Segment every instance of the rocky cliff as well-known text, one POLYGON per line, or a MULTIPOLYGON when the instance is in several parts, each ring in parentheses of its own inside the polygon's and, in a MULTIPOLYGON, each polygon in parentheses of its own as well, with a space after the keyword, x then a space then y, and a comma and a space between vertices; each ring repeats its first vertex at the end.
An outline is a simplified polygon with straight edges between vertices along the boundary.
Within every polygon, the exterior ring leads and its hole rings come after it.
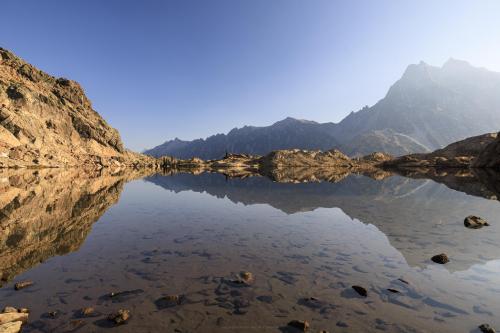
POLYGON ((485 168, 500 169, 500 135, 496 135, 496 139, 488 144, 480 153, 477 157, 472 166, 476 168, 485 168))
POLYGON ((34 67, 7 50, 0 48, 0 167, 60 167, 75 166, 96 167, 154 163, 154 160, 125 150, 118 131, 108 125, 104 119, 93 109, 90 101, 86 96, 82 88, 77 82, 63 78, 56 78, 34 67))
POLYGON ((431 153, 406 155, 396 159, 385 161, 383 166, 403 168, 468 168, 471 166, 490 167, 490 160, 498 159, 498 152, 494 153, 496 142, 498 145, 498 138, 496 133, 485 134, 465 139, 451 144, 441 149, 439 149, 431 153), (476 161, 480 155, 481 157, 479 162, 476 161))

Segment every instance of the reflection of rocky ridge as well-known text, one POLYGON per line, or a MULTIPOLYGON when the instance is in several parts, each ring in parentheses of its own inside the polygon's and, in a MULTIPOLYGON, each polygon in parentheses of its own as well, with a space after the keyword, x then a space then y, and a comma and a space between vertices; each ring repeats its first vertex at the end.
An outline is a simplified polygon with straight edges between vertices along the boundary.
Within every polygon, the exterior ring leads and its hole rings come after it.
POLYGON ((123 187, 124 182, 134 176, 129 174, 125 175, 119 173, 114 175, 82 174, 82 170, 74 170, 56 171, 51 168, 37 171, 15 170, 4 171, 0 173, 0 185, 1 189, 0 200, 0 276, 3 281, 8 281, 16 275, 53 256, 65 254, 77 250, 81 245, 91 229, 92 225, 109 207, 117 202, 123 187))
POLYGON ((410 265, 425 265, 430 257, 438 251, 447 253, 453 260, 446 267, 452 270, 463 270, 473 264, 499 258, 495 239, 500 232, 500 225, 495 224, 485 233, 473 233, 463 227, 463 217, 472 214, 479 214, 493 221, 500 212, 500 206, 497 201, 470 197, 427 179, 412 179, 396 176, 377 181, 367 177, 356 175, 351 175, 336 183, 278 183, 264 177, 254 177, 243 179, 227 179, 217 174, 203 174, 196 176, 185 174, 178 174, 168 177, 157 175, 145 179, 169 190, 204 192, 219 198, 226 197, 233 202, 247 204, 267 204, 289 214, 323 208, 339 207, 352 218, 374 225, 387 235, 392 245, 401 251, 410 265))

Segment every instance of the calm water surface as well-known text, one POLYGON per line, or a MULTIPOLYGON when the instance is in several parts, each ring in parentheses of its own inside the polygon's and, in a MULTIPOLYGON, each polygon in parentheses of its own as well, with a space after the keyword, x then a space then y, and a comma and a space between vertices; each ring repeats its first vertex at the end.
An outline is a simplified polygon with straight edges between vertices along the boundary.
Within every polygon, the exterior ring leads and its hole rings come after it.
POLYGON ((429 180, 416 180, 395 176, 379 181, 355 174, 337 183, 282 184, 263 177, 228 179, 218 174, 154 176, 132 180, 124 176, 106 176, 89 179, 71 174, 51 174, 47 171, 32 177, 3 175, 0 220, 3 233, 0 239, 2 287, 0 291, 0 304, 31 308, 30 321, 24 332, 293 332, 285 326, 292 319, 310 321, 312 333, 324 330, 331 332, 477 332, 477 326, 484 323, 500 328, 500 205, 498 201, 468 195, 429 180), (129 309, 133 315, 128 324, 118 327, 108 327, 104 316, 120 308, 129 309), (489 220, 492 226, 478 230, 468 230, 463 225, 464 216, 479 215, 489 220), (238 286, 229 282, 241 271, 250 271, 256 279, 250 286, 238 286), (184 295, 181 305, 166 308, 158 299, 168 294, 184 295), (96 317, 75 321, 75 313, 86 305, 96 308, 96 317), (447 253, 452 261, 445 265, 433 264, 429 258, 441 252, 447 253), (30 279, 36 284, 20 291, 14 291, 13 283, 30 279), (363 286, 369 291, 365 299, 351 289, 352 284, 363 286), (111 292, 125 292, 117 298, 105 297, 111 292), (55 318, 46 315, 51 311, 59 311, 55 318))

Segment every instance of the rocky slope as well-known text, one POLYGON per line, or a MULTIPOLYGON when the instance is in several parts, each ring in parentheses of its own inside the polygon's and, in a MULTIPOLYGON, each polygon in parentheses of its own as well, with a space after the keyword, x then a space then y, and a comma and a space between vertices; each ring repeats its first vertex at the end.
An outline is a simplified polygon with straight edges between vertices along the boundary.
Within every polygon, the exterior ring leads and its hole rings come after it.
POLYGON ((483 168, 500 169, 500 135, 497 135, 495 140, 490 143, 480 152, 478 156, 473 163, 472 166, 476 168, 483 168))
POLYGON ((498 137, 496 133, 488 133, 463 140, 453 143, 443 148, 427 154, 413 154, 404 156, 384 162, 384 166, 388 167, 407 168, 468 168, 473 165, 484 167, 490 166, 488 157, 496 156, 498 159, 498 153, 491 153, 496 142, 498 145, 498 137), (482 156, 479 162, 474 161, 479 157, 477 156, 482 156))
POLYGON ((118 131, 108 125, 104 119, 93 109, 91 103, 78 83, 64 78, 56 78, 34 67, 7 50, 0 48, 0 167, 58 167, 75 166, 96 167, 141 164, 154 164, 154 160, 128 151, 124 147, 118 131))
POLYGON ((338 124, 314 122, 289 118, 266 127, 247 126, 230 132, 192 141, 172 140, 145 152, 154 156, 169 155, 180 158, 200 157, 206 159, 221 158, 225 152, 245 153, 264 155, 274 150, 287 149, 329 150, 335 148, 339 149, 351 156, 360 156, 378 151, 382 151, 397 156, 413 153, 429 152, 465 138, 483 133, 497 131, 500 126, 500 74, 472 66, 466 62, 451 59, 440 68, 423 63, 408 66, 402 77, 389 90, 385 97, 373 106, 352 113, 338 124))

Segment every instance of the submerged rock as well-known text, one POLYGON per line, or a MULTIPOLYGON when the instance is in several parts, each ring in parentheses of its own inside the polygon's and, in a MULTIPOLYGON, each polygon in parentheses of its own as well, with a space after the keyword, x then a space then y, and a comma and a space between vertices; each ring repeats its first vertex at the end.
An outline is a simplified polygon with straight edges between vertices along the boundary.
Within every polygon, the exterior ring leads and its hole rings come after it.
POLYGON ((130 317, 130 311, 125 309, 121 309, 116 312, 109 315, 108 315, 107 319, 110 321, 114 322, 117 325, 125 324, 129 319, 130 317))
POLYGON ((479 326, 480 331, 483 333, 496 333, 496 330, 493 328, 488 324, 483 324, 479 326))
POLYGON ((441 264, 445 264, 449 262, 449 259, 447 255, 443 253, 441 254, 439 254, 432 257, 431 260, 436 263, 441 264))
POLYGON ((293 327, 300 330, 305 332, 306 331, 309 329, 309 323, 306 321, 297 320, 293 320, 288 323, 288 326, 293 327))
POLYGON ((367 297, 367 290, 363 287, 355 285, 351 287, 353 288, 351 289, 354 289, 359 295, 363 297, 367 297))
POLYGON ((158 309, 163 309, 172 307, 180 305, 184 302, 186 296, 182 295, 166 295, 156 300, 155 303, 158 309))
POLYGON ((22 322, 18 321, 14 322, 11 322, 3 324, 0 325, 0 333, 16 333, 20 332, 22 326, 22 322))
POLYGON ((16 290, 20 290, 24 288, 28 287, 34 284, 32 281, 23 281, 19 282, 14 285, 14 289, 16 290))
POLYGON ((483 227, 484 226, 489 226, 489 224, 487 221, 480 217, 471 215, 471 216, 466 217, 464 220, 464 226, 468 228, 474 229, 478 229, 483 227))
POLYGON ((28 314, 24 313, 3 313, 1 314, 0 315, 0 325, 1 325, 12 322, 26 322, 28 319, 28 314))
POLYGON ((95 309, 92 307, 85 307, 80 310, 78 314, 82 317, 90 317, 94 315, 95 315, 95 309))

